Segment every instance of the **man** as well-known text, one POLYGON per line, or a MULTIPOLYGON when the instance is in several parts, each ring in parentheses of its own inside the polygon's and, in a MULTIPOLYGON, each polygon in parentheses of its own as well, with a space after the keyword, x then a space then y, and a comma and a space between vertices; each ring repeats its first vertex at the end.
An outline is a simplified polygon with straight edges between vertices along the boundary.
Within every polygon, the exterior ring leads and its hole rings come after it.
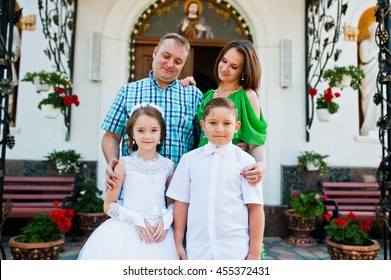
POLYGON ((153 53, 152 70, 147 78, 127 84, 120 89, 101 127, 106 131, 102 139, 102 147, 105 158, 108 163, 106 170, 106 183, 107 187, 114 187, 115 184, 112 178, 117 176, 113 170, 118 161, 119 153, 119 147, 122 139, 122 155, 127 155, 127 150, 125 124, 133 107, 138 104, 145 103, 153 103, 163 108, 164 112, 167 129, 167 135, 160 152, 164 157, 168 157, 177 164, 181 156, 194 148, 194 144, 193 123, 197 114, 199 107, 203 100, 203 94, 194 86, 183 87, 178 79, 178 77, 184 66, 190 50, 190 46, 187 40, 181 36, 175 33, 169 33, 161 38, 153 53))

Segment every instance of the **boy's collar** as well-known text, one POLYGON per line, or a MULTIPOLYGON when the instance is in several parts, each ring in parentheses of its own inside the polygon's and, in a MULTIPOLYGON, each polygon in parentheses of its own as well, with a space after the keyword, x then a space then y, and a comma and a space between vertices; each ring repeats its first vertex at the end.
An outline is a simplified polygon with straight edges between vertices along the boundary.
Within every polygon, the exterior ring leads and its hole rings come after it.
POLYGON ((204 154, 206 155, 210 155, 216 153, 223 157, 227 157, 232 148, 233 144, 231 142, 225 145, 221 145, 221 146, 216 145, 211 142, 208 142, 204 147, 204 154))

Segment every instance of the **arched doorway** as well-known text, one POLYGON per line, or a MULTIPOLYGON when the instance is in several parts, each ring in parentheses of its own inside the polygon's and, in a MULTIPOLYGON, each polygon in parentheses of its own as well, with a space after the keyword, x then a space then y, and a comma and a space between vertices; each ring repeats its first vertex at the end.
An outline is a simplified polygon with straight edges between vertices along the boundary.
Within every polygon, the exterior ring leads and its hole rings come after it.
POLYGON ((193 75, 197 82, 197 86, 204 92, 209 89, 216 88, 216 84, 213 74, 214 63, 223 46, 230 41, 237 39, 246 39, 252 41, 251 34, 246 23, 236 10, 228 3, 224 1, 206 0, 188 0, 184 1, 172 0, 162 1, 158 0, 153 3, 144 11, 135 24, 131 34, 130 43, 130 62, 129 81, 136 80, 147 77, 151 67, 153 51, 161 36, 169 32, 175 32, 180 34, 187 38, 191 45, 191 50, 188 60, 179 78, 193 75))

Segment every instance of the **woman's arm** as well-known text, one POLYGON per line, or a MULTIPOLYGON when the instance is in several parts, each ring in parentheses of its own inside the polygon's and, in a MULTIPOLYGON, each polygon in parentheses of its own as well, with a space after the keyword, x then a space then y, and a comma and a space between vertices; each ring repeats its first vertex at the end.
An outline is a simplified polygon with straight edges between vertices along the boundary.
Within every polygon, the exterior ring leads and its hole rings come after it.
MULTIPOLYGON (((253 145, 249 145, 249 153, 253 156, 257 163, 251 165, 247 167, 243 170, 242 174, 251 185, 257 185, 261 181, 267 166, 266 159, 267 161, 266 151, 264 145, 262 146, 253 145)), ((250 89, 246 91, 247 96, 252 106, 254 111, 258 118, 260 118, 260 106, 258 98, 256 92, 250 89)))

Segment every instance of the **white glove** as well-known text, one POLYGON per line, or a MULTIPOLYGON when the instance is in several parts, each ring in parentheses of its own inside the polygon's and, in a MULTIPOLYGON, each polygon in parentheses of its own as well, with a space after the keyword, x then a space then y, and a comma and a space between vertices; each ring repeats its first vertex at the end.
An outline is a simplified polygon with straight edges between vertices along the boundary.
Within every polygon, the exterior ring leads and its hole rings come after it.
POLYGON ((162 219, 164 223, 164 230, 166 230, 170 227, 173 222, 173 216, 174 204, 172 203, 167 207, 167 211, 166 212, 163 216, 162 219))
POLYGON ((133 223, 135 225, 145 228, 144 217, 139 213, 135 211, 131 210, 130 210, 122 206, 117 203, 111 203, 107 214, 111 217, 120 220, 129 221, 133 223))

